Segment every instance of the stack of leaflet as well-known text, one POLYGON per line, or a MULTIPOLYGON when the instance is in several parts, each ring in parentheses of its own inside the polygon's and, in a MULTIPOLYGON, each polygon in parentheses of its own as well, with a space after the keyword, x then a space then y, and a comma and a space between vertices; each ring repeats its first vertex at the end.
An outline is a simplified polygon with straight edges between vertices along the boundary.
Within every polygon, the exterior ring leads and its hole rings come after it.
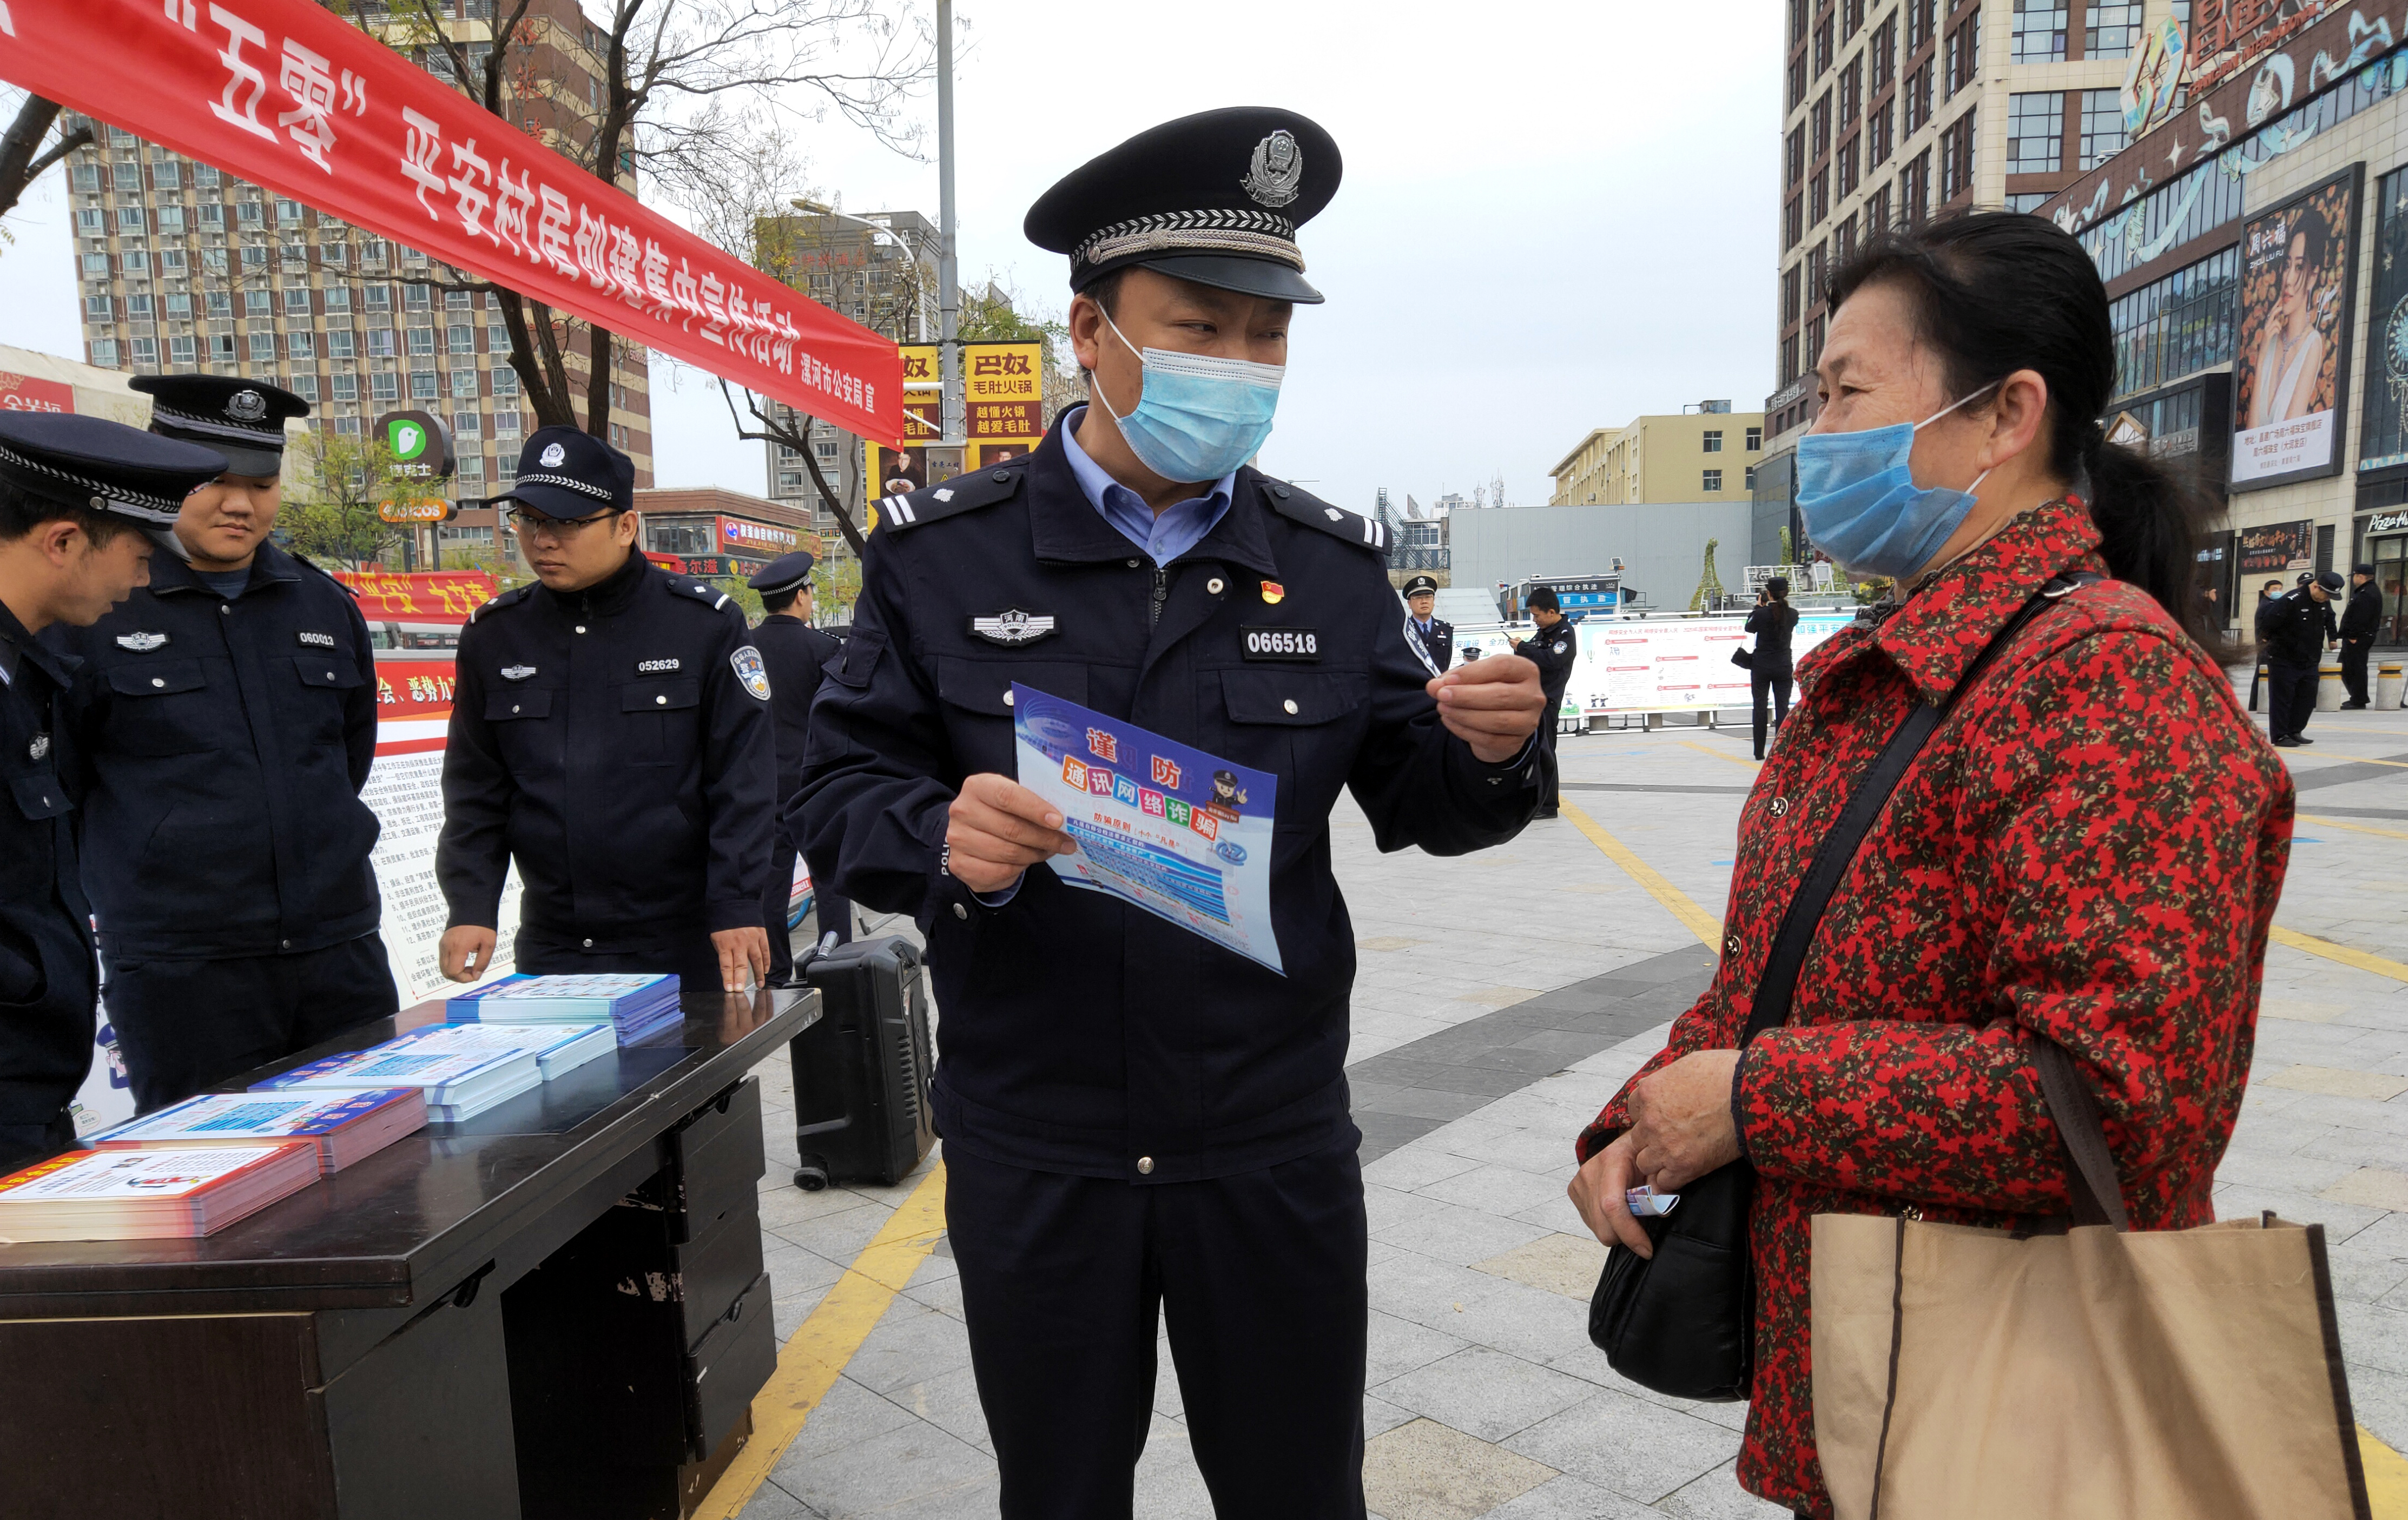
POLYGON ((303 1140, 243 1146, 70 1152, 0 1178, 0 1241, 172 1239, 207 1236, 307 1186, 319 1177, 319 1146, 303 1140))
POLYGON ((429 1122, 457 1122, 473 1116, 540 1084, 539 1048, 531 1042, 494 1049, 423 1049, 424 1035, 449 1026, 436 1025, 416 1030, 376 1047, 322 1058, 252 1086, 251 1092, 357 1091, 411 1085, 423 1090, 429 1122))
POLYGON ((514 975, 448 1000, 447 1018, 452 1023, 520 1024, 571 1023, 608 1018, 614 1025, 620 1046, 631 1045, 682 1022, 678 975, 579 974, 537 976, 514 975))
POLYGON ((298 1091, 289 1094, 205 1094, 102 1132, 87 1142, 96 1149, 150 1149, 246 1145, 291 1140, 314 1141, 322 1172, 331 1174, 424 1126, 427 1107, 423 1088, 388 1087, 364 1091, 298 1091))
POLYGON ((399 1038, 417 1049, 452 1053, 529 1050, 536 1052, 540 1079, 548 1082, 592 1060, 613 1054, 617 1046, 613 1026, 609 1021, 592 1020, 580 1022, 546 1022, 523 1025, 492 1023, 448 1024, 423 1026, 399 1038))

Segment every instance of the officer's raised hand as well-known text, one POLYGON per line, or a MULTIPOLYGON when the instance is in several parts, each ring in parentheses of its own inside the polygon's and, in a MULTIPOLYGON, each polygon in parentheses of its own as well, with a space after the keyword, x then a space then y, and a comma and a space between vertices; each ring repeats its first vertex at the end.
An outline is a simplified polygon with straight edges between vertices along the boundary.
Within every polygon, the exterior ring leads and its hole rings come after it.
POLYGON ((1500 764, 1517 755, 1541 722, 1547 706, 1537 665, 1518 653, 1490 656, 1450 670, 1427 682, 1426 687, 1438 703, 1440 721, 1448 731, 1466 741, 1477 758, 1487 764, 1500 764))
POLYGON ((973 892, 984 896, 1005 891, 1016 883, 1025 869, 1054 855, 1075 853, 1076 844, 1061 829, 1063 815, 1031 790, 1000 774, 982 773, 968 777, 950 807, 946 843, 948 849, 947 870, 973 892))
POLYGON ((723 991, 738 992, 766 983, 770 965, 770 953, 766 928, 748 926, 711 932, 710 938, 718 957, 723 991))

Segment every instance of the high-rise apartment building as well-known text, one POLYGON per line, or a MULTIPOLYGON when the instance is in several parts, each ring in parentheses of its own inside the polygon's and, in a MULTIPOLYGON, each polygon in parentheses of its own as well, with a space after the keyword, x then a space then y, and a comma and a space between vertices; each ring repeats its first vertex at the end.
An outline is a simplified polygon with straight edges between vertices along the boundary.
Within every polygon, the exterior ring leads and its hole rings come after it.
MULTIPOLYGON (((313 403, 312 424, 335 435, 355 436, 388 410, 420 409, 442 416, 453 430, 459 466, 454 493, 474 497, 511 481, 524 432, 530 427, 499 307, 492 294, 437 289, 426 255, 97 122, 93 143, 71 155, 66 168, 86 355, 93 365, 117 370, 243 375, 282 385, 313 403)), ((570 0, 535 0, 527 15, 534 45, 522 52, 529 81, 508 104, 509 120, 557 144, 599 97, 602 37, 570 0)), ((652 482, 646 350, 623 344, 615 351, 609 441, 634 457, 639 487, 652 482)), ((492 0, 455 0, 446 26, 479 64, 490 46, 492 0)), ((474 509, 442 530, 446 547, 493 545, 494 513, 474 509)), ((588 347, 580 328, 566 354, 582 417, 588 347)), ((406 48, 437 76, 451 78, 449 59, 438 48, 406 48)), ((389 41, 404 41, 410 9, 379 12, 389 41)))

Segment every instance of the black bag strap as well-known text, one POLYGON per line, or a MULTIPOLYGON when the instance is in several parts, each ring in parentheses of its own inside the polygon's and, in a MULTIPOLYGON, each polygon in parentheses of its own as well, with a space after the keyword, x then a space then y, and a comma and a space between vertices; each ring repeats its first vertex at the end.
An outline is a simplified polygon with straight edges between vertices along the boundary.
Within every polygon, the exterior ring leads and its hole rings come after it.
POLYGON ((2069 1158, 2068 1181, 2074 1226, 2110 1225, 2118 1232, 2129 1230, 2129 1221, 2121 1197, 2119 1175, 2104 1136, 2100 1111, 2086 1083, 2082 1081, 2072 1056, 2053 1039, 2035 1033, 2031 1055, 2049 1109, 2069 1158))
POLYGON ((1828 903, 1861 842, 1930 736, 2011 639, 2045 607, 2080 586, 2106 579, 2089 571, 2055 578, 2036 594, 2000 629, 1941 703, 1917 703, 1885 746, 1846 803, 1835 825, 1818 848, 1808 871, 1784 914, 1776 940, 1759 982, 1741 1044, 1742 1048, 1764 1029, 1786 1024, 1804 956, 1828 903))

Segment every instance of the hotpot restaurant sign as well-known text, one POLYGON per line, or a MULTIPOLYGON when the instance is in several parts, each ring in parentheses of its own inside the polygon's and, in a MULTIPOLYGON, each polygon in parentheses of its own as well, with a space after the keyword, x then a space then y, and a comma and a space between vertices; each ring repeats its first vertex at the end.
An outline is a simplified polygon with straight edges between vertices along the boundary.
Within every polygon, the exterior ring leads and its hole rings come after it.
POLYGON ((330 213, 865 437, 899 442, 903 432, 901 366, 895 342, 808 300, 561 157, 331 11, 304 0, 0 0, 0 79, 330 213))

